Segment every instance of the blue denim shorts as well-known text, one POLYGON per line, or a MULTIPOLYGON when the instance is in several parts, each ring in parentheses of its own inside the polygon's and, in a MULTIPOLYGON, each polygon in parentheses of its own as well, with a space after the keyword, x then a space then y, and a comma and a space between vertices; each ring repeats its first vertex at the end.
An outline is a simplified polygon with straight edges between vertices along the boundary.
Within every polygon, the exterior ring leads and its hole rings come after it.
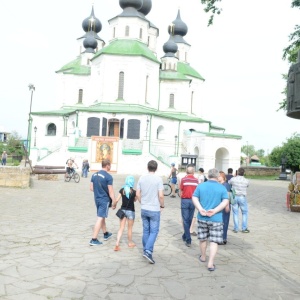
POLYGON ((130 220, 134 220, 135 218, 135 213, 134 211, 122 209, 122 210, 125 214, 127 219, 130 220))
POLYGON ((177 182, 177 178, 176 177, 172 177, 171 179, 171 183, 174 184, 178 183, 177 182))
POLYGON ((107 218, 108 216, 109 205, 109 201, 96 201, 95 204, 96 204, 97 212, 97 216, 100 217, 107 218))

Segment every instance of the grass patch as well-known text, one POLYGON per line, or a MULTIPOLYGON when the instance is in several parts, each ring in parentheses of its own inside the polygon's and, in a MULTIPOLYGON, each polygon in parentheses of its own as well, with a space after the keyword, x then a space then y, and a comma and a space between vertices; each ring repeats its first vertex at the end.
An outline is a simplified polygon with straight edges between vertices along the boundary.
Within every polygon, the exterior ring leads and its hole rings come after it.
POLYGON ((274 175, 265 176, 255 175, 246 175, 245 178, 250 179, 266 180, 275 180, 279 178, 279 174, 278 176, 274 175))

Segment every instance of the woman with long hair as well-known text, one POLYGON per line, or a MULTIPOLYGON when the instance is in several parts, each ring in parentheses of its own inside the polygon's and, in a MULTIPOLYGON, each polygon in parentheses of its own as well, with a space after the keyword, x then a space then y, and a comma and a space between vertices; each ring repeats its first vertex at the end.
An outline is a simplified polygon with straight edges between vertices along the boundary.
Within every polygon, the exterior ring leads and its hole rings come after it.
MULTIPOLYGON (((230 202, 225 208, 222 213, 223 215, 223 224, 224 222, 223 229, 223 244, 227 244, 227 233, 229 224, 230 216, 230 202)), ((231 186, 227 183, 225 174, 222 170, 221 172, 220 170, 218 180, 222 185, 224 185, 228 192, 228 194, 231 190, 231 186)))
POLYGON ((116 247, 115 245, 114 251, 120 251, 120 240, 122 236, 126 223, 127 221, 128 233, 128 247, 132 248, 135 247, 135 243, 132 240, 132 230, 134 222, 135 216, 135 212, 134 203, 136 200, 136 190, 133 189, 134 185, 134 177, 132 176, 127 176, 125 181, 125 185, 120 189, 116 202, 117 203, 122 197, 122 203, 121 208, 124 213, 125 213, 125 217, 122 219, 120 219, 120 227, 117 236, 116 247))

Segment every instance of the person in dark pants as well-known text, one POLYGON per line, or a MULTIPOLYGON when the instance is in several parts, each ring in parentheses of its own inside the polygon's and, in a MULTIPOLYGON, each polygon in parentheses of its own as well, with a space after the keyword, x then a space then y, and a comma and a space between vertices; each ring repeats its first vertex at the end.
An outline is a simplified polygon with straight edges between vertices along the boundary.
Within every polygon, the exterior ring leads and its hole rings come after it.
POLYGON ((192 200, 192 196, 198 184, 198 180, 194 175, 195 170, 193 166, 188 166, 186 170, 187 175, 181 179, 180 185, 181 195, 181 211, 183 223, 184 232, 182 236, 182 240, 184 241, 186 246, 189 247, 191 246, 191 240, 192 242, 190 230, 194 214, 195 208, 192 200))
MULTIPOLYGON (((223 243, 220 244, 227 244, 227 235, 229 223, 230 217, 230 208, 231 210, 230 203, 226 206, 222 213, 223 221, 223 243)), ((220 171, 219 177, 218 179, 219 183, 221 183, 226 188, 227 192, 229 192, 231 191, 231 187, 226 181, 226 176, 224 172, 220 171)))
POLYGON ((6 164, 7 159, 7 155, 6 151, 3 151, 2 155, 1 160, 2 165, 5 166, 6 164))

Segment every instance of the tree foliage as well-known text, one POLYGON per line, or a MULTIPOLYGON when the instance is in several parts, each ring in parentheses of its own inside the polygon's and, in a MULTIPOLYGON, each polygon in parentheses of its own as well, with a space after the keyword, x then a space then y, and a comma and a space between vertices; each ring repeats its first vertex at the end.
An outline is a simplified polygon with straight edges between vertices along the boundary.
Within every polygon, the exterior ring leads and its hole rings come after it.
POLYGON ((209 18, 208 25, 209 26, 213 24, 213 22, 215 14, 220 14, 222 10, 217 4, 223 0, 201 0, 201 3, 205 5, 204 11, 211 14, 209 18))
POLYGON ((2 143, 1 145, 2 151, 7 151, 7 154, 12 155, 21 156, 19 155, 24 155, 24 151, 22 145, 21 137, 17 132, 13 131, 8 137, 6 143, 2 143))
POLYGON ((269 160, 272 166, 280 166, 282 162, 282 158, 284 157, 287 159, 286 164, 286 166, 290 167, 293 172, 297 171, 299 170, 300 162, 300 136, 296 133, 294 133, 291 137, 287 139, 287 140, 281 147, 277 147, 273 149, 269 156, 269 160))

